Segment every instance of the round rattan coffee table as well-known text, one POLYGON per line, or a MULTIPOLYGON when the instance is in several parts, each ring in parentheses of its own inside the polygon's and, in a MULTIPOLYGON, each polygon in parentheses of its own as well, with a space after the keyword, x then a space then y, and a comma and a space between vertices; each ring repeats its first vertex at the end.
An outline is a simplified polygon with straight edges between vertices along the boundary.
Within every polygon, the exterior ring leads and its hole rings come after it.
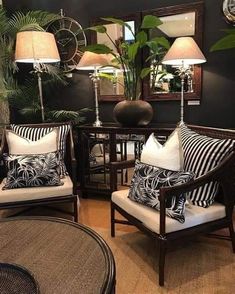
POLYGON ((65 220, 55 218, 35 217, 22 217, 5 219, 0 221, 0 263, 19 265, 29 271, 37 282, 40 293, 47 294, 52 293, 63 294, 114 293, 115 289, 115 265, 112 253, 105 241, 96 233, 92 230, 80 224, 65 220))

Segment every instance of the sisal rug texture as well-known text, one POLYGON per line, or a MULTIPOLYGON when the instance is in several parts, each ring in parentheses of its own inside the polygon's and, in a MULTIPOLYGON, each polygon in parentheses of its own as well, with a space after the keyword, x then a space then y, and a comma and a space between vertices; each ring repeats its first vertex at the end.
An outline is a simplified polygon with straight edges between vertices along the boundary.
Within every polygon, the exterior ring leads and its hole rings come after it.
POLYGON ((116 264, 116 280, 117 278, 116 291, 117 294, 148 294, 163 293, 182 294, 186 293, 193 294, 230 294, 235 293, 235 254, 232 253, 231 242, 207 237, 199 237, 193 240, 179 244, 168 253, 166 258, 165 275, 165 287, 158 287, 158 255, 153 240, 142 233, 138 231, 134 232, 125 232, 120 230, 116 230, 116 237, 111 239, 109 230, 93 227, 106 241, 113 252, 116 264))

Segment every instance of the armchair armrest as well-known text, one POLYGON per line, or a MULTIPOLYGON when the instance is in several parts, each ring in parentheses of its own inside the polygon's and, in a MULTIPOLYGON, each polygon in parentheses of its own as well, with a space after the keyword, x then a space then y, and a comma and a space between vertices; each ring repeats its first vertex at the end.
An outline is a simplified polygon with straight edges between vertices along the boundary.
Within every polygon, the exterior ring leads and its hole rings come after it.
POLYGON ((233 207, 235 203, 235 152, 233 151, 230 155, 225 158, 218 166, 206 174, 193 180, 189 182, 184 184, 171 187, 164 187, 160 188, 160 193, 159 197, 160 205, 160 234, 165 234, 165 211, 166 207, 165 203, 165 199, 173 195, 179 195, 193 190, 212 181, 218 181, 221 185, 223 191, 224 203, 226 207, 226 214, 229 215, 232 213, 233 207))
POLYGON ((75 157, 74 148, 74 144, 72 130, 72 125, 69 133, 70 139, 70 151, 69 149, 70 154, 70 158, 71 162, 70 161, 71 167, 71 179, 73 183, 73 194, 76 195, 77 193, 77 162, 75 157))
POLYGON ((124 169, 130 168, 135 166, 135 160, 133 159, 134 160, 130 160, 115 162, 111 162, 110 165, 110 187, 112 192, 117 190, 117 171, 121 169, 121 170, 124 169))

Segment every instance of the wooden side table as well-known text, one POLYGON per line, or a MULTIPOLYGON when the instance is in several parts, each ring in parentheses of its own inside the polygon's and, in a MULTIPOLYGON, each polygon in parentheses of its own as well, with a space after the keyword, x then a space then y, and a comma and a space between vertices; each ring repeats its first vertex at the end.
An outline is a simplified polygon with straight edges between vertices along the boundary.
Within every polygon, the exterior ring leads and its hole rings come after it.
MULTIPOLYGON (((90 144, 92 139, 97 138, 97 142, 103 140, 103 144, 108 147, 109 152, 108 153, 109 158, 106 162, 104 167, 104 171, 110 176, 109 169, 109 162, 117 161, 118 157, 117 146, 121 141, 126 142, 130 141, 134 141, 137 143, 145 142, 151 133, 155 133, 159 140, 165 141, 169 134, 174 130, 175 126, 173 125, 150 125, 143 127, 122 127, 118 124, 106 123, 100 127, 96 127, 92 125, 83 125, 78 128, 78 171, 80 186, 81 194, 85 196, 89 196, 90 194, 94 194, 111 195, 111 190, 110 185, 108 180, 105 184, 98 181, 91 181, 90 173, 91 174, 89 159, 90 153, 90 144)), ((140 145, 137 144, 138 148, 140 150, 140 145)), ((137 153, 141 152, 138 149, 137 153)))

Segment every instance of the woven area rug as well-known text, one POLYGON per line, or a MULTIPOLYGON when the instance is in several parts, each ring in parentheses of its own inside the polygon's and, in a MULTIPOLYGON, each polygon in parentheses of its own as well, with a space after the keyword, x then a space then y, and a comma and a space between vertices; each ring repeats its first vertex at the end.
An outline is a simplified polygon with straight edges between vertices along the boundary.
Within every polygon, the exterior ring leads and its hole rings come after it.
POLYGON ((138 294, 171 293, 177 294, 188 293, 192 294, 197 293, 215 293, 226 294, 235 293, 235 256, 232 252, 231 245, 229 241, 205 237, 199 237, 193 240, 179 244, 168 253, 166 258, 165 277, 165 287, 158 287, 158 255, 153 240, 140 232, 125 232, 116 230, 116 238, 111 238, 108 230, 93 227, 93 229, 101 235, 108 244, 113 252, 116 264, 116 281, 117 279, 116 290, 116 294, 138 294))

